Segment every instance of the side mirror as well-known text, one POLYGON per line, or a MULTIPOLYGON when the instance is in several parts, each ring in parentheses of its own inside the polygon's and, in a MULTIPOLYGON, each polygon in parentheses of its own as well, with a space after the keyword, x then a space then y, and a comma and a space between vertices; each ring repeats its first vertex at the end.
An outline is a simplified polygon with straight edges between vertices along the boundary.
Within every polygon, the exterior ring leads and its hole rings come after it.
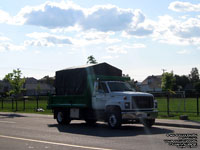
POLYGON ((99 87, 99 82, 97 80, 95 83, 95 91, 98 91, 99 87))

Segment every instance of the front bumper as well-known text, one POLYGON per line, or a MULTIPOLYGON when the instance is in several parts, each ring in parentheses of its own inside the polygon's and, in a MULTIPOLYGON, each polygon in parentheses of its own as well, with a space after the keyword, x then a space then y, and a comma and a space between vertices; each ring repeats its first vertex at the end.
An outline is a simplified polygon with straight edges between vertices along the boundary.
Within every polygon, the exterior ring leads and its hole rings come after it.
POLYGON ((122 119, 125 120, 130 120, 145 119, 153 119, 157 118, 158 114, 158 111, 156 110, 152 110, 154 111, 143 111, 139 112, 141 111, 134 112, 128 111, 130 112, 121 112, 122 116, 122 119))

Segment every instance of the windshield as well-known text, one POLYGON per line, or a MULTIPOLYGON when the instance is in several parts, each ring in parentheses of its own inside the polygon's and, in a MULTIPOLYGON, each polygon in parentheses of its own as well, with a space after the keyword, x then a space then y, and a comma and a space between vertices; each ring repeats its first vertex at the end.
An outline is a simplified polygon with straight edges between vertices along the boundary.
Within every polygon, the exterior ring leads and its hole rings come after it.
POLYGON ((108 82, 108 85, 111 91, 111 92, 120 91, 133 91, 129 85, 127 84, 129 83, 121 82, 108 82))

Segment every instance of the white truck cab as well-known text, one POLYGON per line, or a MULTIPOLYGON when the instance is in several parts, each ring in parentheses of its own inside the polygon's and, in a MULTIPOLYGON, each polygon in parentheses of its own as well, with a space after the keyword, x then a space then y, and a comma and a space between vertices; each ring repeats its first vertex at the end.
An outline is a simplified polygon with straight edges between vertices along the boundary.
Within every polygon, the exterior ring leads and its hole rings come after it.
POLYGON ((135 92, 130 86, 127 82, 119 81, 95 81, 94 84, 94 89, 92 99, 92 108, 97 111, 105 111, 107 116, 106 117, 109 126, 113 128, 121 126, 122 123, 131 122, 135 122, 139 121, 143 123, 145 126, 150 127, 155 123, 155 118, 156 118, 158 114, 157 107, 157 102, 154 98, 152 94, 147 93, 135 92))

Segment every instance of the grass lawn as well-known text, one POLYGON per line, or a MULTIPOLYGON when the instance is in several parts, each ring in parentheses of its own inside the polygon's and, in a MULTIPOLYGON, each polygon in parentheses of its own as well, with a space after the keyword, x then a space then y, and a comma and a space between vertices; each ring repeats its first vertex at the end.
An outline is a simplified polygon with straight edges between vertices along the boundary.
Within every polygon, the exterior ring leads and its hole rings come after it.
POLYGON ((25 100, 25 110, 24 107, 24 100, 20 99, 17 102, 17 104, 16 103, 16 101, 11 102, 13 101, 9 99, 4 100, 3 103, 3 109, 2 106, 2 101, 0 101, 0 111, 5 112, 16 112, 29 113, 33 113, 48 114, 52 114, 52 111, 47 109, 46 110, 47 104, 47 98, 49 97, 40 97, 38 101, 38 108, 41 108, 45 111, 41 112, 38 112, 36 111, 37 107, 37 102, 35 97, 29 97, 29 99, 25 100), (17 111, 16 110, 16 105, 17 105, 17 111))
MULTIPOLYGON (((197 99, 195 98, 170 98, 169 103, 169 108, 170 112, 169 115, 170 117, 167 116, 167 101, 166 97, 161 97, 163 98, 156 98, 156 99, 158 102, 158 107, 159 115, 158 119, 159 118, 165 119, 163 118, 170 119, 180 119, 178 118, 182 115, 186 115, 188 116, 190 120, 197 121, 199 121, 200 123, 200 113, 198 117, 197 114, 197 99)), ((200 104, 199 105, 199 111, 200 109, 200 104)), ((200 99, 199 102, 200 103, 200 99)))

